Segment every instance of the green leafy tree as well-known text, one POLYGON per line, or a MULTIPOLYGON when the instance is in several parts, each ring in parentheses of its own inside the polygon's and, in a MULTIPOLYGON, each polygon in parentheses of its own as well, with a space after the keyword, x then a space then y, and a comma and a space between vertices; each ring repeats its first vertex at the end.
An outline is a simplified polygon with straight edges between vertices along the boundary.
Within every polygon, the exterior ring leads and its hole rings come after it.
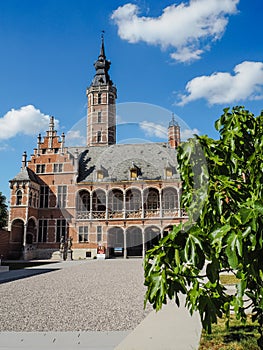
POLYGON ((2 193, 1 191, 0 194, 0 229, 6 226, 7 225, 8 211, 7 212, 6 198, 2 193))
POLYGON ((220 134, 220 140, 214 140, 205 136, 196 136, 180 146, 178 150, 178 160, 183 189, 181 204, 187 211, 190 220, 175 227, 172 232, 161 240, 157 246, 147 252, 144 263, 146 292, 145 303, 149 301, 157 311, 167 302, 167 298, 174 299, 178 307, 180 303, 179 294, 186 295, 186 305, 191 313, 198 311, 204 328, 210 333, 212 324, 217 322, 217 318, 225 317, 228 326, 231 309, 245 324, 246 320, 246 310, 248 306, 252 308, 253 320, 258 320, 260 337, 258 341, 259 348, 263 349, 262 327, 263 323, 263 113, 257 117, 242 107, 234 107, 231 112, 228 108, 224 109, 224 113, 214 125, 220 134), (237 284, 235 294, 230 296, 220 281, 221 272, 231 272, 241 281, 237 284), (244 299, 248 300, 245 304, 244 299))

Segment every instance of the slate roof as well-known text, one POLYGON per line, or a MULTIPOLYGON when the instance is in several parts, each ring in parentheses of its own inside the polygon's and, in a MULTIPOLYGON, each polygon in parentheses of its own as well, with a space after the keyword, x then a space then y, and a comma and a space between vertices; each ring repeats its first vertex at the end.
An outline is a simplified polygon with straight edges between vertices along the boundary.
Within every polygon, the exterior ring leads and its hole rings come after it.
POLYGON ((40 183, 40 179, 38 177, 32 170, 27 167, 23 167, 20 172, 11 180, 9 181, 32 181, 36 183, 40 183))
MULTIPOLYGON (((130 169, 135 168, 138 170, 139 179, 146 180, 159 180, 164 179, 165 168, 171 168, 174 178, 180 179, 177 170, 176 150, 172 149, 165 143, 146 143, 144 144, 117 144, 110 146, 97 146, 86 148, 78 149, 80 153, 79 160, 79 166, 77 182, 97 182, 97 171, 102 171, 104 175, 103 181, 126 181, 130 180, 130 169)), ((69 152, 73 154, 76 150, 76 148, 69 148, 69 152)))

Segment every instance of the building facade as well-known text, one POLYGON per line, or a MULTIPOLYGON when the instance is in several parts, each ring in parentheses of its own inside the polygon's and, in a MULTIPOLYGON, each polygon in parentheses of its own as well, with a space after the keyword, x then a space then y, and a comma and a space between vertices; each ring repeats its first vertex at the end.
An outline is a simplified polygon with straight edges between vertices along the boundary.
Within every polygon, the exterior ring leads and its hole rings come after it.
POLYGON ((61 258, 62 251, 67 243, 72 259, 96 258, 98 253, 103 253, 107 257, 123 257, 144 256, 145 252, 155 244, 176 225, 185 219, 185 213, 180 207, 180 197, 181 187, 180 178, 177 172, 176 148, 180 143, 180 129, 173 117, 167 128, 167 143, 116 144, 116 108, 117 90, 109 76, 110 63, 106 58, 103 37, 99 56, 95 64, 95 75, 87 91, 88 108, 87 115, 87 145, 83 147, 66 147, 65 135, 58 136, 54 123, 54 117, 50 118, 49 129, 44 137, 38 135, 37 146, 28 160, 27 153, 23 153, 21 171, 10 182, 11 191, 9 224, 10 236, 10 257, 29 259, 61 258))

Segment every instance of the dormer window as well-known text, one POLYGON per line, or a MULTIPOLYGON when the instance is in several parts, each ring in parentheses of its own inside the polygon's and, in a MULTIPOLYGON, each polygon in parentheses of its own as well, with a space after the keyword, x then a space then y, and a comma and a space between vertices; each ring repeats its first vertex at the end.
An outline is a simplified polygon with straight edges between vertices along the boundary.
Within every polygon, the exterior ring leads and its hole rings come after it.
POLYGON ((166 169, 165 167, 165 176, 167 179, 172 178, 173 173, 172 172, 172 168, 171 167, 167 167, 166 169))
POLYGON ((138 175, 138 169, 136 168, 131 168, 130 171, 130 178, 133 179, 137 179, 138 175))
POLYGON ((97 180, 99 181, 103 180, 104 176, 103 170, 98 170, 97 173, 97 180))
POLYGON ((141 177, 142 173, 140 168, 133 162, 132 161, 132 165, 130 169, 130 179, 138 179, 138 177, 141 177))

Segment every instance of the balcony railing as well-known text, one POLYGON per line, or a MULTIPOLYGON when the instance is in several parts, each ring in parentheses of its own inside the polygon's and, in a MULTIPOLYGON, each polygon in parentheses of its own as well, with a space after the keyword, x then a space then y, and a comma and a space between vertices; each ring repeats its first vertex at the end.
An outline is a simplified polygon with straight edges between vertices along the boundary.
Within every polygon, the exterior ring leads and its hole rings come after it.
POLYGON ((94 220, 105 219, 109 220, 114 219, 133 219, 137 218, 139 219, 148 218, 146 219, 153 218, 164 218, 187 217, 187 212, 183 209, 176 208, 172 209, 156 209, 152 209, 144 210, 140 209, 136 210, 129 210, 111 211, 105 212, 107 211, 91 211, 93 212, 85 211, 76 211, 76 220, 94 220))

